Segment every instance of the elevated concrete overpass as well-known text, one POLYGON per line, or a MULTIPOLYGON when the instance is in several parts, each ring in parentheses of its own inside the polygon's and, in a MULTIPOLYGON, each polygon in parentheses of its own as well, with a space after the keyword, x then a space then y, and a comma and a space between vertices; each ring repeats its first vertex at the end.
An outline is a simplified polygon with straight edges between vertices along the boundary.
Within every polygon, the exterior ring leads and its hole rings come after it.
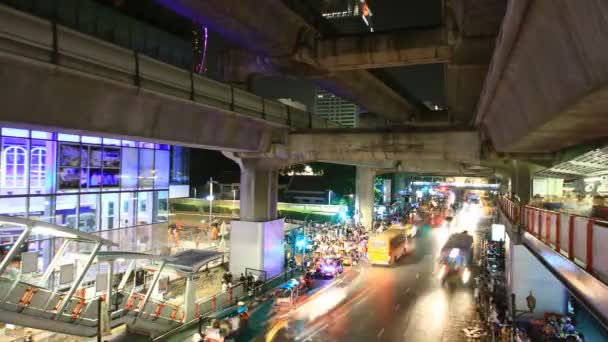
POLYGON ((607 136, 608 117, 606 113, 608 70, 608 36, 604 33, 608 23, 608 3, 601 0, 578 1, 574 2, 565 0, 549 1, 525 1, 510 1, 506 17, 503 24, 490 71, 487 77, 477 113, 476 123, 484 128, 498 151, 534 152, 554 151, 607 136))
POLYGON ((61 26, 26 14, 0 5, 0 82, 7 85, 0 94, 3 109, 0 114, 0 121, 30 127, 49 127, 70 131, 103 133, 111 136, 124 137, 196 147, 234 151, 267 151, 272 141, 281 140, 291 128, 325 128, 339 126, 311 114, 192 73, 163 63, 135 52, 110 44, 61 26))

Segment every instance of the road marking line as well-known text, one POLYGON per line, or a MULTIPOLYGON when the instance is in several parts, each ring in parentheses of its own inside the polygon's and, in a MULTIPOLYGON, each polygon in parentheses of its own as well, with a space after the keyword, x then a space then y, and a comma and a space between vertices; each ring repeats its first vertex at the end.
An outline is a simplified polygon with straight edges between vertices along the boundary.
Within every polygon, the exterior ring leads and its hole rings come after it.
POLYGON ((416 279, 419 279, 420 275, 418 272, 416 275, 416 279))
POLYGON ((407 289, 406 287, 405 293, 408 293, 410 290, 409 286, 407 289))
POLYGON ((385 329, 384 328, 380 329, 380 330, 377 335, 378 340, 379 339, 381 338, 383 334, 385 329))

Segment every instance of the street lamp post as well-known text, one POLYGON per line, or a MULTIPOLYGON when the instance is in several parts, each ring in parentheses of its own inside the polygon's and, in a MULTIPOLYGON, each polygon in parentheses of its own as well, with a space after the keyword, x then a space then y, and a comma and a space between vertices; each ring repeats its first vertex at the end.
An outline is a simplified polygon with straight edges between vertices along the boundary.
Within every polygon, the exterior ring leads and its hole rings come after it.
POLYGON ((209 210, 209 226, 211 226, 212 220, 212 203, 214 198, 213 193, 213 180, 211 177, 209 182, 210 186, 210 192, 208 197, 207 198, 209 201, 209 205, 210 209, 209 210))
POLYGON ((517 318, 527 314, 533 314, 534 310, 536 306, 536 298, 533 296, 531 290, 530 293, 526 298, 526 303, 529 311, 523 310, 516 310, 516 296, 513 292, 511 295, 511 308, 512 324, 511 337, 511 341, 515 341, 516 332, 516 328, 515 323, 517 318))
POLYGON ((328 204, 331 205, 331 197, 332 191, 330 188, 328 191, 328 204))

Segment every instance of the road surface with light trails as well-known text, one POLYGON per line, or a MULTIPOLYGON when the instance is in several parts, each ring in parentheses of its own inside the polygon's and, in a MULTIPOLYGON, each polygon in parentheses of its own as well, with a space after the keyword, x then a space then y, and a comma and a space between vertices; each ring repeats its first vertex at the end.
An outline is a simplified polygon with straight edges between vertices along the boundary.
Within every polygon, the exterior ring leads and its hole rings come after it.
POLYGON ((456 216, 450 228, 425 226, 419 231, 419 235, 410 246, 410 254, 404 258, 394 267, 361 266, 350 271, 341 282, 323 289, 317 296, 311 296, 310 300, 288 314, 268 316, 265 329, 254 328, 256 332, 265 331, 265 335, 249 336, 247 340, 266 341, 420 341, 428 342, 439 341, 467 341, 462 336, 462 328, 470 327, 475 317, 475 308, 471 289, 467 287, 458 288, 452 293, 442 287, 434 272, 436 267, 438 252, 450 233, 464 229, 473 231, 478 221, 471 212, 463 211, 456 216))

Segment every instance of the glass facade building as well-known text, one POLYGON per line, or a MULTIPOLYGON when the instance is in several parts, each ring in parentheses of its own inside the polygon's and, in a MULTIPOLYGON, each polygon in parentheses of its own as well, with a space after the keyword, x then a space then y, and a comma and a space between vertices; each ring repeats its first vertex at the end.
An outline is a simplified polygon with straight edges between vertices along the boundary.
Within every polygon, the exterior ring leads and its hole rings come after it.
MULTIPOLYGON (((2 127, 0 131, 1 147, 0 170, 0 215, 17 216, 56 224, 91 233, 163 222, 167 222, 170 175, 172 159, 171 154, 172 149, 169 145, 119 139, 2 127)), ((0 244, 11 243, 16 236, 10 228, 4 227, 0 229, 0 244)), ((179 182, 187 181, 187 177, 179 172, 179 182)), ((183 157, 179 154, 177 160, 183 157)))

